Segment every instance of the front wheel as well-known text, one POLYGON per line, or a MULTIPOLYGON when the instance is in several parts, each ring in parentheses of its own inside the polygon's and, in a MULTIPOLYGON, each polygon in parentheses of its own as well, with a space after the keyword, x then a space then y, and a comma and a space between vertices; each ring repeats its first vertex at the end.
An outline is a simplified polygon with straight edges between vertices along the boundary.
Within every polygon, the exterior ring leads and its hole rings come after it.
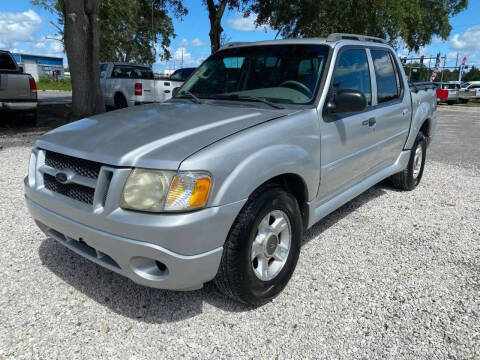
POLYGON ((426 150, 427 144, 424 136, 422 132, 419 132, 412 148, 408 165, 404 170, 394 175, 390 178, 394 186, 395 187, 402 190, 412 190, 420 183, 423 173, 425 164, 426 154, 426 150))
POLYGON ((226 295, 236 300, 249 305, 260 305, 270 300, 279 294, 287 284, 293 273, 299 256, 303 232, 302 219, 298 204, 295 198, 290 194, 278 187, 271 187, 266 189, 257 191, 253 194, 234 222, 225 244, 221 262, 215 281, 217 288, 226 295))

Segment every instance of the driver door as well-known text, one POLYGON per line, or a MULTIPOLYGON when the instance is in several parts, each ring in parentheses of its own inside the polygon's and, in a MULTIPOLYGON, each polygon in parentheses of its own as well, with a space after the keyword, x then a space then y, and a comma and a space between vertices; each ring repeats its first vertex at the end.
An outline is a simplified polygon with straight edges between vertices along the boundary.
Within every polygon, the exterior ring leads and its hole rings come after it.
POLYGON ((375 164, 374 136, 375 120, 372 116, 372 90, 370 68, 366 49, 357 47, 347 47, 340 50, 336 63, 330 86, 330 93, 343 89, 350 89, 357 90, 363 93, 367 100, 367 107, 364 111, 352 113, 330 114, 323 112, 321 124, 321 183, 319 189, 319 198, 321 202, 326 201, 351 187, 353 185, 360 182, 369 176, 375 164))

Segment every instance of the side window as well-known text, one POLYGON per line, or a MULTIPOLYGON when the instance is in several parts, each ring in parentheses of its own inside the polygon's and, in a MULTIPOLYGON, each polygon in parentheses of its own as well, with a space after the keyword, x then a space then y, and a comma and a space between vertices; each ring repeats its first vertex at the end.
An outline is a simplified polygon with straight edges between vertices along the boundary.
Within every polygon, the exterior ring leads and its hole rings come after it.
POLYGON ((105 73, 107 69, 107 64, 103 63, 104 64, 100 64, 99 67, 100 74, 100 78, 103 78, 105 75, 105 73))
POLYGON ((336 67, 333 80, 333 86, 335 90, 339 90, 348 89, 357 90, 363 93, 367 100, 367 104, 371 106, 371 98, 372 100, 370 77, 366 53, 364 49, 349 49, 342 52, 336 67))
POLYGON ((371 50, 371 54, 373 60, 376 78, 377 88, 378 103, 390 101, 400 97, 401 93, 400 81, 390 55, 388 51, 380 50, 371 50))

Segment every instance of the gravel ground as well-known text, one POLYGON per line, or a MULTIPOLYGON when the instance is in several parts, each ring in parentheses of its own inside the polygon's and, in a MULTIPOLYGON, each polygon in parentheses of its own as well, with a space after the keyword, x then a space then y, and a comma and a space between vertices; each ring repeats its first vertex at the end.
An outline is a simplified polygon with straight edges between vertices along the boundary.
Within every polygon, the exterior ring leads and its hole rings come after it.
POLYGON ((9 169, 9 176, 0 177, 0 333, 0 359, 111 358, 117 359, 210 358, 373 358, 480 359, 480 169, 466 166, 460 167, 433 161, 428 162, 421 185, 414 192, 398 192, 383 184, 378 185, 332 214, 308 231, 297 268, 290 283, 282 294, 271 303, 256 309, 242 307, 219 294, 211 284, 195 292, 171 292, 141 287, 80 257, 42 234, 30 219, 23 201, 22 180, 27 169, 27 161, 34 136, 26 135, 19 138, 0 138, 0 169, 9 169))

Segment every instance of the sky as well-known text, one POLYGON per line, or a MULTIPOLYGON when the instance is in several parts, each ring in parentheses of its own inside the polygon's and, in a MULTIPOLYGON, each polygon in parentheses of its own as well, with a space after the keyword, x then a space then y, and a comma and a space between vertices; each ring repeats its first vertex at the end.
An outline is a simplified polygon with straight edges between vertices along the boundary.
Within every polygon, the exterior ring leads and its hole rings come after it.
MULTIPOLYGON (((50 23, 56 20, 55 16, 40 7, 32 5, 29 0, 23 0, 9 1, 3 0, 0 9, 0 49, 33 54, 57 56, 66 58, 63 64, 67 65, 66 57, 61 42, 56 39, 57 29, 50 23)), ((177 36, 171 40, 170 51, 173 57, 169 62, 163 62, 157 61, 154 65, 154 72, 162 72, 167 69, 180 68, 183 53, 183 67, 196 67, 210 54, 209 37, 209 23, 207 11, 200 0, 185 0, 184 4, 190 13, 181 19, 174 19, 174 26, 177 36)), ((452 31, 448 39, 444 41, 438 38, 433 38, 431 44, 420 50, 418 55, 435 57, 438 52, 447 57, 447 66, 455 66, 458 53, 459 63, 464 56, 468 57, 466 65, 480 65, 480 0, 469 0, 469 8, 451 19, 452 31)), ((273 39, 276 33, 269 28, 256 28, 254 24, 255 19, 253 15, 246 18, 234 11, 226 11, 222 21, 222 26, 229 41, 256 41, 273 39)), ((417 56, 410 53, 401 47, 398 51, 401 56, 417 56)))

